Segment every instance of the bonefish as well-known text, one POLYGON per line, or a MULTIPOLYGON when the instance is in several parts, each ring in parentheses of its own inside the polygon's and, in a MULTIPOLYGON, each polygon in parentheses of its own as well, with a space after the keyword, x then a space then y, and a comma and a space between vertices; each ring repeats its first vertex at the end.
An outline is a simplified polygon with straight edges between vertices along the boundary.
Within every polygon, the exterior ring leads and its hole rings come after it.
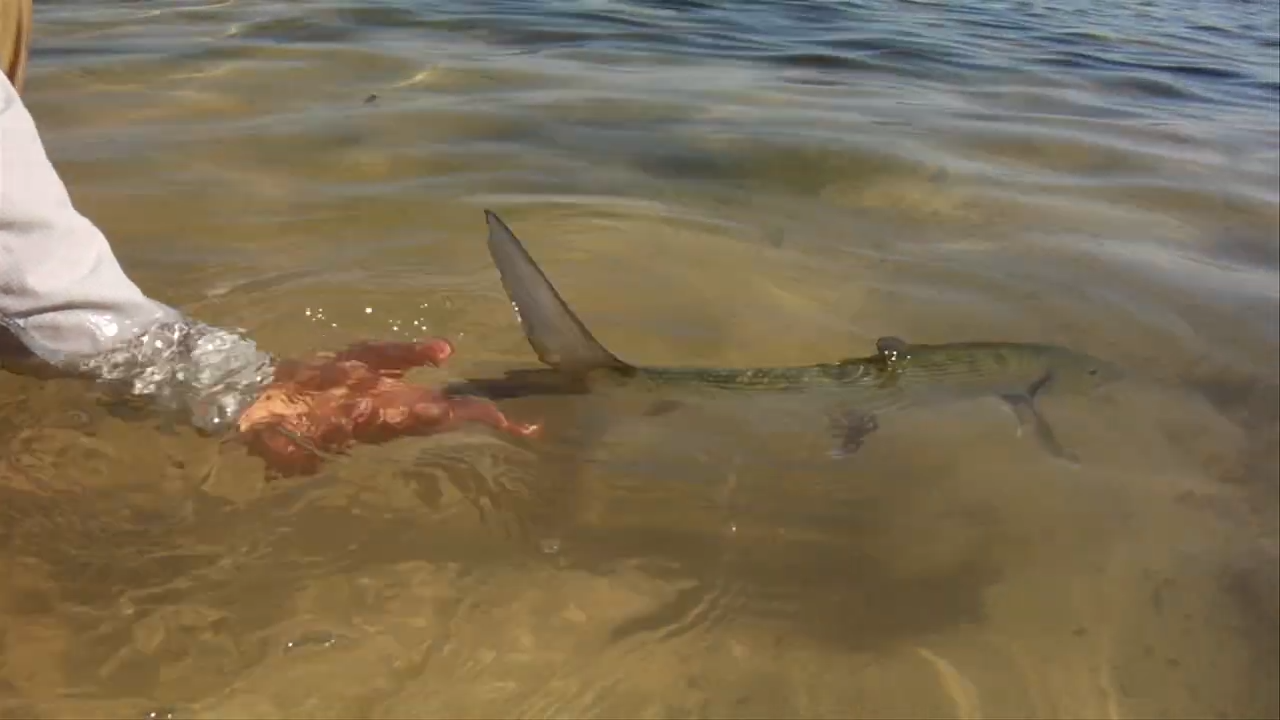
POLYGON ((819 391, 829 393, 840 407, 834 425, 841 455, 856 452, 879 427, 879 415, 911 407, 956 400, 998 396, 1015 412, 1021 427, 1031 430, 1043 448, 1056 457, 1073 460, 1075 454, 1062 446, 1037 406, 1036 399, 1048 393, 1088 393, 1123 377, 1122 371, 1111 363, 1057 345, 1002 342, 964 342, 941 344, 911 344, 898 337, 881 337, 872 355, 801 366, 746 368, 674 367, 643 366, 624 361, 603 346, 566 303, 509 227, 494 212, 486 210, 489 250, 527 340, 547 369, 508 371, 503 378, 469 380, 449 385, 450 394, 479 394, 495 400, 541 394, 576 394, 602 391, 611 386, 645 384, 662 387, 712 388, 745 392, 819 391))

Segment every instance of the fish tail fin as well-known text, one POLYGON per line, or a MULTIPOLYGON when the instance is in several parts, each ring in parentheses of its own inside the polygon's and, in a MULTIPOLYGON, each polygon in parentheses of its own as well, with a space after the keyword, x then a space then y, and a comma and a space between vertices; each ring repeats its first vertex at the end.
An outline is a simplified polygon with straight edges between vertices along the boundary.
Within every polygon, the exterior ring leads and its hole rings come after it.
POLYGON ((552 368, 581 371, 607 367, 625 369, 630 367, 603 346, 571 310, 511 230, 495 213, 486 209, 485 214, 488 227, 488 249, 499 272, 503 286, 516 312, 526 338, 541 361, 552 368))

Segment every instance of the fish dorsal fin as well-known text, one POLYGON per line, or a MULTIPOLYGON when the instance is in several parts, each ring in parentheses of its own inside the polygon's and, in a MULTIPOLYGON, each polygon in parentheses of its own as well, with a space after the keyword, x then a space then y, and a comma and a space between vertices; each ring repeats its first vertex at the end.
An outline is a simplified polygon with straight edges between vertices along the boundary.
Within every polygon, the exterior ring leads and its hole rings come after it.
POLYGON ((893 336, 880 337, 876 342, 877 353, 883 363, 890 367, 897 363, 905 361, 909 356, 909 346, 907 342, 900 338, 893 336))
POLYGON ((602 346, 568 306, 514 234, 494 212, 485 209, 488 231, 488 248, 500 275, 503 286, 515 310, 526 338, 541 361, 554 368, 575 371, 585 371, 603 367, 624 368, 630 367, 602 346))

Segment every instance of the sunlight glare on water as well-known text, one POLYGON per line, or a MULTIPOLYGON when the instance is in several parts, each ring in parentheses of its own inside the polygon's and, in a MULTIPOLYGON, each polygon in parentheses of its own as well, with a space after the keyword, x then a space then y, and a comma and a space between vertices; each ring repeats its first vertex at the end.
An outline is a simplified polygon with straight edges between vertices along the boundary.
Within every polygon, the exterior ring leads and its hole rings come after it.
POLYGON ((0 717, 1276 717, 1280 715, 1279 444, 1280 16, 1275 3, 1239 1, 800 2, 209 0, 39 0, 26 98, 78 207, 104 229, 131 275, 146 291, 212 325, 244 328, 269 351, 292 357, 359 339, 444 335, 458 344, 448 369, 421 372, 425 384, 535 365, 485 248, 483 207, 501 213, 602 343, 634 363, 738 367, 817 363, 870 354, 881 335, 922 343, 992 340, 1058 343, 1126 366, 1132 377, 1095 396, 1046 396, 1041 408, 1080 466, 1049 458, 995 398, 887 415, 859 453, 835 461, 829 421, 840 395, 663 395, 660 413, 648 389, 507 401, 510 416, 546 421, 548 438, 523 445, 476 430, 355 450, 313 478, 271 482, 244 451, 142 413, 98 404, 77 384, 0 375, 0 717))

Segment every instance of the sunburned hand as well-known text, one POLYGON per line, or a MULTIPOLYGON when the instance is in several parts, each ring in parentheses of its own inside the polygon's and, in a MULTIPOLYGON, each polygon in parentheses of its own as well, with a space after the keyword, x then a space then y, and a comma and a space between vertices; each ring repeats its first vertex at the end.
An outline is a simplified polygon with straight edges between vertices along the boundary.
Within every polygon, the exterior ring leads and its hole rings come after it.
POLYGON ((412 367, 441 365, 453 352, 452 344, 440 338, 417 342, 360 342, 337 354, 320 354, 310 362, 286 361, 277 366, 273 381, 239 420, 239 438, 247 444, 251 453, 264 459, 271 469, 284 476, 315 473, 326 453, 342 452, 355 443, 379 443, 402 436, 435 434, 452 430, 464 422, 477 421, 517 436, 528 437, 538 432, 538 426, 510 422, 490 401, 478 398, 447 398, 439 391, 406 383, 401 376, 412 367))

